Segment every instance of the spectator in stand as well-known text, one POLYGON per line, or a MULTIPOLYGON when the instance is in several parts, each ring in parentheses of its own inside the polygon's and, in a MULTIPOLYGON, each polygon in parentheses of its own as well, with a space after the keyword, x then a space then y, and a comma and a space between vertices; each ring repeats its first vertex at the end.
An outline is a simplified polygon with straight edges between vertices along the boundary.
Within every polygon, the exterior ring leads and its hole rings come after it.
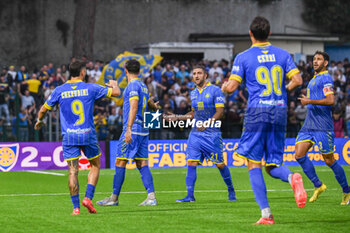
POLYGON ((175 84, 175 75, 171 65, 168 62, 165 66, 165 68, 162 73, 162 75, 166 75, 167 77, 168 82, 171 86, 174 82, 175 84))
POLYGON ((350 96, 348 96, 346 108, 345 106, 345 118, 347 126, 347 129, 350 129, 350 96))
POLYGON ((216 71, 219 75, 222 81, 223 77, 223 70, 218 66, 218 62, 215 61, 213 64, 213 67, 209 69, 209 80, 214 80, 214 74, 216 71))
POLYGON ((195 87, 195 85, 193 81, 188 77, 184 79, 186 80, 185 81, 186 85, 191 92, 195 87))
POLYGON ((336 73, 337 69, 337 67, 335 61, 331 61, 329 68, 328 66, 328 71, 331 76, 332 76, 332 77, 334 81, 334 77, 336 73))
POLYGON ((68 80, 70 75, 69 72, 69 70, 68 70, 66 65, 62 65, 61 68, 62 75, 65 77, 65 80, 68 80))
POLYGON ((226 77, 227 74, 230 74, 231 68, 230 70, 229 63, 227 60, 223 59, 222 59, 220 63, 220 65, 222 68, 223 73, 223 77, 226 77))
POLYGON ((28 90, 30 95, 33 96, 34 100, 36 104, 36 107, 39 107, 41 104, 39 100, 39 88, 41 85, 41 80, 40 82, 37 78, 37 74, 33 73, 30 79, 21 83, 23 84, 27 84, 28 86, 28 90))
POLYGON ((145 83, 148 89, 150 97, 155 97, 156 95, 156 91, 152 83, 152 77, 148 77, 145 79, 145 83))
POLYGON ((47 67, 48 68, 45 64, 41 69, 40 73, 39 78, 41 81, 47 80, 50 76, 47 71, 47 67))
POLYGON ((55 87, 52 83, 49 87, 49 88, 46 89, 44 95, 44 99, 46 100, 51 94, 55 88, 55 87))
POLYGON ((185 78, 188 78, 189 77, 189 73, 186 71, 186 67, 183 63, 180 67, 179 73, 178 71, 176 74, 176 78, 179 79, 181 84, 185 82, 185 78))
POLYGON ((173 110, 175 109, 174 101, 170 98, 169 99, 169 95, 170 94, 166 93, 162 96, 164 97, 160 100, 160 106, 164 109, 165 109, 165 105, 168 105, 168 109, 169 108, 173 110))
POLYGON ((27 113, 32 113, 35 108, 35 101, 33 97, 34 96, 31 96, 29 91, 27 90, 26 89, 25 94, 24 96, 23 94, 21 98, 22 102, 21 108, 25 110, 28 110, 27 113))
POLYGON ((16 70, 15 72, 15 68, 12 64, 10 67, 9 65, 9 71, 8 72, 11 76, 13 81, 15 81, 17 74, 16 70))
POLYGON ((161 83, 162 79, 162 68, 160 64, 158 64, 155 68, 153 72, 154 80, 159 83, 161 83))
POLYGON ((118 114, 118 113, 121 108, 119 106, 118 108, 114 107, 113 107, 111 111, 111 113, 108 117, 108 128, 111 135, 111 139, 114 140, 118 139, 121 133, 121 131, 118 126, 121 125, 117 122, 119 121, 123 121, 121 120, 122 116, 118 114))
POLYGON ((1 74, 0 79, 0 118, 2 118, 4 114, 6 121, 7 125, 10 125, 10 116, 8 104, 9 96, 9 86, 5 79, 5 74, 1 74))
POLYGON ((91 72, 94 68, 93 62, 91 61, 89 61, 86 65, 87 74, 86 74, 90 79, 91 77, 91 72))
POLYGON ((348 132, 346 123, 341 115, 341 111, 338 109, 336 109, 333 114, 333 119, 334 131, 335 137, 344 137, 344 132, 347 139, 348 135, 348 132))
POLYGON ((54 66, 53 68, 53 63, 49 63, 47 68, 47 72, 49 76, 50 75, 54 73, 55 71, 54 66))
POLYGON ((28 141, 29 137, 28 126, 28 110, 24 108, 21 108, 21 112, 18 114, 19 122, 19 130, 18 141, 23 142, 24 142, 28 141))
POLYGON ((106 117, 103 113, 102 111, 98 111, 97 115, 94 118, 95 128, 97 133, 98 139, 99 140, 105 140, 107 135, 107 124, 106 117))
POLYGON ((61 68, 57 68, 56 71, 56 79, 58 83, 58 85, 60 85, 64 84, 67 80, 65 76, 65 75, 62 74, 62 72, 61 68))
POLYGON ((157 88, 156 89, 158 98, 159 97, 163 96, 163 94, 167 92, 170 87, 170 85, 167 79, 167 77, 164 73, 164 75, 162 75, 161 83, 157 84, 157 88))
POLYGON ((306 117, 307 110, 306 106, 304 106, 299 103, 298 104, 295 110, 296 118, 298 122, 298 132, 303 123, 306 117))
POLYGON ((94 66, 94 68, 95 69, 91 70, 90 74, 91 82, 92 82, 96 83, 98 80, 101 74, 101 72, 99 68, 99 64, 98 66, 97 62, 94 66))
POLYGON ((293 101, 291 101, 289 107, 287 117, 288 117, 287 126, 287 137, 291 137, 293 138, 297 136, 298 130, 298 124, 297 117, 295 111, 295 102, 293 101))

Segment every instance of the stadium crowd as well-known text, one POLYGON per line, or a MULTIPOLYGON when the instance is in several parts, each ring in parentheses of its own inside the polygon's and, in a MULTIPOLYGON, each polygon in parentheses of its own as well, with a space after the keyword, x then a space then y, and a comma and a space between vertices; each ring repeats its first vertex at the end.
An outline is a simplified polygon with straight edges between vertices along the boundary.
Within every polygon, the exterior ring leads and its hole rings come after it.
MULTIPOLYGON (((34 126, 38 110, 55 88, 69 79, 68 64, 59 66, 49 63, 29 71, 25 66, 17 67, 12 66, 2 68, 0 80, 0 141, 32 141, 36 140, 47 141, 48 137, 48 128, 43 128, 35 139, 34 126)), ((205 66, 209 75, 208 80, 213 84, 219 86, 229 78, 231 65, 227 60, 215 61, 204 60, 197 62, 195 60, 182 62, 178 61, 164 61, 157 65, 152 71, 144 75, 144 81, 149 90, 150 96, 160 103, 162 110, 165 114, 185 114, 191 110, 190 99, 190 92, 196 87, 191 80, 192 67, 199 63, 205 66)), ((336 137, 347 137, 350 124, 350 64, 348 58, 343 61, 332 61, 328 69, 334 80, 334 90, 336 99, 333 109, 333 119, 336 137)), ((99 140, 112 139, 118 139, 122 131, 122 110, 120 106, 116 106, 114 101, 103 97, 96 104, 94 110, 94 118, 99 140)), ((239 138, 242 130, 243 116, 246 109, 248 94, 243 83, 240 88, 231 95, 225 96, 225 113, 222 122, 223 138, 239 138)), ((302 94, 306 95, 306 88, 313 75, 312 60, 307 63, 300 61, 298 67, 303 77, 303 85, 288 94, 288 114, 287 137, 296 137, 297 133, 301 127, 306 116, 306 106, 302 106, 297 98, 302 94)), ((164 130, 151 130, 150 139, 182 139, 187 138, 190 130, 177 128, 164 130)), ((101 61, 86 61, 87 71, 86 82, 96 82, 99 78, 105 64, 101 61)), ((51 124, 46 124, 54 128, 59 116, 57 111, 53 111, 51 124)))

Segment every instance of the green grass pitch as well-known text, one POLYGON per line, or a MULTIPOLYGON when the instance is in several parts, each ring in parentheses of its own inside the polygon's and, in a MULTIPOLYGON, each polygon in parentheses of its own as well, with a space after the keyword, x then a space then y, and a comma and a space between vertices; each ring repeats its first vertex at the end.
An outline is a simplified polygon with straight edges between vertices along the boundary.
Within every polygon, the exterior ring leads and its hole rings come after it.
MULTIPOLYGON (((260 218, 260 212, 249 183, 247 168, 230 168, 238 200, 234 202, 228 202, 226 187, 217 168, 198 168, 198 173, 195 196, 196 203, 176 203, 175 200, 185 196, 185 183, 186 169, 152 169, 157 198, 160 205, 149 207, 136 206, 145 199, 146 195, 138 170, 126 170, 126 177, 120 198, 120 205, 116 207, 100 207, 95 204, 97 215, 88 214, 87 210, 82 206, 80 216, 71 216, 72 206, 68 192, 67 182, 67 171, 53 171, 66 176, 59 176, 26 172, 16 172, 0 173, 0 232, 128 232, 254 232, 350 232, 350 206, 340 206, 342 192, 330 168, 325 166, 316 168, 320 179, 329 187, 316 203, 308 203, 302 210, 297 207, 289 184, 269 177, 264 172, 268 193, 271 209, 274 215, 276 224, 272 226, 257 226, 251 225, 260 218), (39 194, 37 195, 19 195, 21 194, 39 194)), ((102 170, 93 202, 104 198, 111 193, 114 170, 102 170)), ((80 201, 82 201, 85 191, 88 171, 81 171, 79 175, 80 187, 80 201)), ((304 183, 309 198, 312 193, 313 186, 303 173, 304 183)), ((344 166, 348 179, 350 178, 350 166, 344 166)), ((295 172, 301 172, 301 167, 290 167, 295 172)))

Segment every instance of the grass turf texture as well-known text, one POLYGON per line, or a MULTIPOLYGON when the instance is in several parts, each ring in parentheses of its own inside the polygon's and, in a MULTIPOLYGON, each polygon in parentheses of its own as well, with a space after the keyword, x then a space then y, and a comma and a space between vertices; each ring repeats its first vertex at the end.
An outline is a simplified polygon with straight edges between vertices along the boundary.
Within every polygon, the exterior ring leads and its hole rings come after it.
MULTIPOLYGON (((170 232, 270 232, 348 232, 350 228, 350 206, 340 206, 342 192, 330 168, 326 167, 316 167, 318 175, 328 188, 316 203, 307 203, 304 209, 299 209, 296 205, 290 185, 270 177, 264 172, 267 189, 272 190, 268 194, 271 209, 275 218, 276 225, 270 226, 252 226, 260 217, 260 211, 256 202, 250 186, 247 168, 230 168, 238 201, 229 203, 226 187, 217 168, 197 168, 197 180, 195 192, 196 202, 192 203, 176 203, 175 200, 185 197, 185 183, 186 169, 152 169, 157 197, 159 205, 154 207, 137 207, 145 199, 146 195, 138 170, 126 170, 126 177, 120 198, 120 205, 116 207, 99 207, 94 203, 111 194, 114 170, 102 170, 93 202, 97 210, 97 215, 89 215, 86 208, 81 205, 81 215, 71 217, 72 207, 67 185, 68 180, 67 171, 54 171, 66 176, 58 176, 25 172, 16 172, 0 173, 0 204, 1 208, 0 219, 0 232, 170 232), (7 194, 46 194, 34 196, 11 196, 7 194)), ((80 171, 79 177, 80 187, 80 203, 84 198, 88 171, 80 171)), ((303 174, 304 184, 308 191, 308 199, 312 194, 313 186, 303 174)), ((344 166, 348 178, 350 178, 350 166, 344 166)), ((301 167, 290 167, 293 172, 301 172, 301 167)))

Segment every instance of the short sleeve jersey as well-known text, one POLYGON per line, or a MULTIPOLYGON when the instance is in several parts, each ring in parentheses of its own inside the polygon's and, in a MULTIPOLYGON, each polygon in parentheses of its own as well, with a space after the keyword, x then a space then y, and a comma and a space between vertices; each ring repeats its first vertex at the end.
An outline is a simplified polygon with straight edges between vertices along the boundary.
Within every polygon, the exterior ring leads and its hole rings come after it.
POLYGON ((126 131, 129 118, 130 104, 130 100, 138 100, 138 106, 136 115, 135 120, 132 126, 132 134, 148 135, 149 131, 148 128, 144 128, 144 113, 148 111, 148 106, 149 94, 148 89, 142 81, 138 79, 132 79, 124 91, 123 96, 123 130, 126 131))
POLYGON ((267 42, 253 45, 251 48, 237 55, 234 61, 232 68, 231 75, 229 79, 233 79, 239 82, 245 82, 245 85, 249 94, 247 109, 245 117, 245 123, 255 123, 264 122, 282 125, 286 125, 287 100, 287 96, 285 84, 285 77, 289 78, 299 72, 290 54, 284 50, 274 46, 267 42))
MULTIPOLYGON (((214 116, 216 111, 216 107, 224 107, 224 99, 223 94, 220 88, 208 82, 204 88, 196 88, 192 91, 190 96, 191 100, 191 106, 194 113, 194 118, 197 122, 199 120, 202 121, 206 121, 214 116)), ((203 133, 214 132, 220 132, 220 128, 216 127, 208 127, 203 133)), ((193 127, 192 132, 202 133, 201 132, 202 131, 198 131, 196 127, 193 127)))
MULTIPOLYGON (((334 127, 332 117, 332 106, 314 105, 309 104, 307 107, 307 115, 304 123, 302 127, 306 129, 319 130, 324 130, 333 131, 334 127)), ((307 97, 311 99, 324 99, 327 95, 334 94, 333 87, 333 82, 332 78, 327 71, 325 71, 313 76, 315 77, 310 81, 307 87, 307 97)))
POLYGON ((97 143, 97 139, 96 134, 93 115, 94 101, 105 96, 110 97, 113 89, 95 84, 87 83, 80 81, 71 80, 56 88, 51 94, 44 105, 47 109, 52 110, 56 104, 60 104, 60 117, 61 129, 63 138, 62 143, 64 145, 88 145, 93 143, 97 143))

